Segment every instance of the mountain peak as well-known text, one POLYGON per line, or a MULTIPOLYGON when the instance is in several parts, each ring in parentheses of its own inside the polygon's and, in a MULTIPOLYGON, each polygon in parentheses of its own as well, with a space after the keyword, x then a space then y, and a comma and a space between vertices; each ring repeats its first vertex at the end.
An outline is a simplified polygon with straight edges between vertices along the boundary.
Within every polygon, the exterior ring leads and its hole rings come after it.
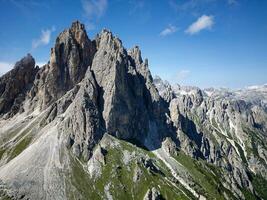
POLYGON ((35 68, 35 61, 33 57, 29 54, 27 54, 27 55, 17 62, 16 63, 13 69, 0 78, 0 115, 9 112, 9 116, 13 116, 15 114, 20 111, 20 106, 23 101, 24 101, 26 93, 28 90, 28 88, 33 82, 38 69, 39 68, 35 68))
MULTIPOLYGON (((113 35, 111 31, 105 29, 92 40, 88 38, 84 25, 75 20, 69 28, 60 33, 51 52, 50 62, 39 69, 35 65, 33 57, 29 54, 16 63, 15 68, 0 78, 0 200, 4 191, 14 199, 99 199, 104 199, 106 194, 107 199, 154 199, 187 199, 194 196, 198 199, 245 199, 246 192, 256 196, 257 189, 254 185, 254 177, 261 176, 260 181, 267 179, 266 164, 267 110, 263 101, 254 100, 250 102, 240 95, 233 99, 224 94, 219 98, 213 95, 202 95, 202 90, 195 87, 173 86, 158 77, 152 78, 147 59, 142 60, 141 52, 138 45, 127 51, 119 38, 113 35)), ((255 91, 245 91, 255 96, 259 96, 258 86, 255 91)), ((267 96, 263 91, 258 98, 261 100, 267 96)))
POLYGON ((84 24, 83 24, 77 20, 77 21, 72 22, 71 29, 72 30, 77 30, 75 31, 80 30, 85 30, 85 28, 84 24))
POLYGON ((107 48, 108 46, 112 47, 112 45, 116 45, 113 47, 118 50, 118 49, 122 50, 123 49, 122 42, 122 41, 109 30, 105 28, 98 34, 97 33, 96 42, 99 49, 99 46, 104 46, 102 47, 107 48))
POLYGON ((139 47, 140 46, 134 46, 133 48, 129 50, 129 53, 139 65, 140 64, 143 62, 141 55, 141 51, 139 47))
POLYGON ((15 64, 14 68, 22 67, 26 67, 31 68, 33 69, 35 65, 35 61, 31 54, 29 52, 28 54, 15 64))
POLYGON ((67 91, 71 89, 84 78, 87 68, 91 66, 94 55, 96 51, 96 47, 94 43, 88 38, 84 25, 78 21, 72 23, 71 27, 67 29, 60 33, 56 40, 55 46, 51 49, 50 62, 44 71, 43 76, 44 81, 43 86, 37 86, 42 90, 46 85, 46 89, 41 93, 45 95, 44 105, 47 105, 61 97, 67 91))

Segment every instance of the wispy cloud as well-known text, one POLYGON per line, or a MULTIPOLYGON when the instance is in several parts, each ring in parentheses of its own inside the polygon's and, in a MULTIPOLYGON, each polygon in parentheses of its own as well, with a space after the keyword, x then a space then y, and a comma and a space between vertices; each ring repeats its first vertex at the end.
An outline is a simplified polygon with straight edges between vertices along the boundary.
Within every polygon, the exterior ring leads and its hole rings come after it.
POLYGON ((54 32, 55 31, 55 27, 54 26, 50 29, 41 30, 41 34, 39 38, 38 39, 34 39, 32 42, 32 48, 34 49, 40 46, 49 44, 51 37, 52 32, 54 32))
POLYGON ((179 71, 178 71, 176 75, 176 79, 179 81, 185 80, 187 77, 188 79, 188 77, 190 74, 190 70, 181 70, 179 71))
POLYGON ((165 28, 165 29, 160 32, 160 36, 164 37, 172 34, 176 32, 177 31, 177 27, 172 25, 169 25, 169 26, 165 28))
POLYGON ((192 35, 196 34, 201 31, 207 29, 211 29, 214 24, 214 17, 210 15, 211 16, 203 15, 200 17, 185 30, 186 33, 192 35))
POLYGON ((12 68, 14 64, 10 62, 1 62, 0 60, 0 76, 7 72, 8 71, 12 68))
POLYGON ((81 0, 82 6, 84 13, 84 14, 87 18, 89 22, 87 24, 87 28, 90 29, 94 29, 95 27, 94 23, 95 23, 96 20, 102 17, 105 13, 107 9, 108 5, 108 1, 106 0, 81 0))

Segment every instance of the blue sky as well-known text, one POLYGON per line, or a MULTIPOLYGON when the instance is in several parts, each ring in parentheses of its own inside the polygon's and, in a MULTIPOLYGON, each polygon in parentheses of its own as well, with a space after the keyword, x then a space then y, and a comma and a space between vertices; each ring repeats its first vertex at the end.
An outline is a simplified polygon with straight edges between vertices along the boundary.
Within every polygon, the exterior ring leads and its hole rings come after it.
POLYGON ((69 27, 72 21, 77 19, 86 25, 89 38, 93 38, 102 28, 107 28, 120 37, 125 47, 130 48, 136 45, 141 47, 143 58, 148 58, 151 71, 153 75, 158 75, 172 83, 178 83, 184 85, 195 85, 201 87, 223 87, 238 88, 267 83, 267 0, 261 0, 75 0, 49 0, 45 1, 29 0, 0 0, 0 74, 9 69, 11 65, 29 52, 33 55, 37 63, 46 63, 49 59, 50 49, 53 45, 57 35, 65 28, 69 27))

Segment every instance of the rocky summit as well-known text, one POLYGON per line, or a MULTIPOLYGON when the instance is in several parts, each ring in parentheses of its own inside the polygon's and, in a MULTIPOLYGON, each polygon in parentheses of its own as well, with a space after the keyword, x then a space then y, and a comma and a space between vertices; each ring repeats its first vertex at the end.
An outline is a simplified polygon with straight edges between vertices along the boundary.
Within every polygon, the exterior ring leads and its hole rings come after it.
POLYGON ((77 21, 68 29, 60 33, 56 40, 55 45, 51 50, 50 61, 43 66, 35 66, 35 59, 29 54, 16 63, 13 69, 0 78, 0 199, 44 199, 48 200, 83 199, 142 199, 146 200, 173 199, 267 199, 267 86, 262 86, 233 91, 224 89, 208 89, 202 90, 196 87, 188 87, 177 85, 171 85, 157 77, 153 78, 149 70, 147 59, 143 60, 139 46, 128 50, 124 48, 121 40, 105 29, 91 39, 87 35, 84 25, 77 21))

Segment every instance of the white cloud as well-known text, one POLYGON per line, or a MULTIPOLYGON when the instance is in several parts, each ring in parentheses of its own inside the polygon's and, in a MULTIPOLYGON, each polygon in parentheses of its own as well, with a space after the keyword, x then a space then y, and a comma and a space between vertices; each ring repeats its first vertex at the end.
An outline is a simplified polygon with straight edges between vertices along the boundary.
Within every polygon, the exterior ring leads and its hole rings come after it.
POLYGON ((55 32, 55 28, 54 25, 51 29, 41 30, 41 35, 38 39, 34 39, 32 42, 32 48, 34 48, 34 49, 40 46, 49 44, 51 38, 51 34, 54 30, 55 32))
POLYGON ((95 20, 101 18, 104 14, 106 11, 108 5, 108 1, 106 0, 81 0, 83 10, 85 15, 88 19, 89 20, 87 28, 90 30, 95 28, 94 23, 95 20))
POLYGON ((173 26, 174 25, 169 25, 169 26, 162 31, 161 30, 160 36, 164 37, 168 35, 170 35, 176 32, 177 31, 177 27, 173 26))
POLYGON ((214 17, 210 15, 211 16, 203 15, 197 19, 194 23, 190 25, 186 31, 185 31, 186 33, 191 35, 196 34, 201 31, 207 29, 211 29, 214 24, 214 17))
POLYGON ((12 68, 14 64, 9 62, 1 62, 0 60, 0 75, 2 75, 12 69, 12 68))
POLYGON ((176 76, 176 78, 180 81, 184 80, 185 79, 190 75, 190 71, 188 70, 182 70, 178 71, 178 72, 176 76))

